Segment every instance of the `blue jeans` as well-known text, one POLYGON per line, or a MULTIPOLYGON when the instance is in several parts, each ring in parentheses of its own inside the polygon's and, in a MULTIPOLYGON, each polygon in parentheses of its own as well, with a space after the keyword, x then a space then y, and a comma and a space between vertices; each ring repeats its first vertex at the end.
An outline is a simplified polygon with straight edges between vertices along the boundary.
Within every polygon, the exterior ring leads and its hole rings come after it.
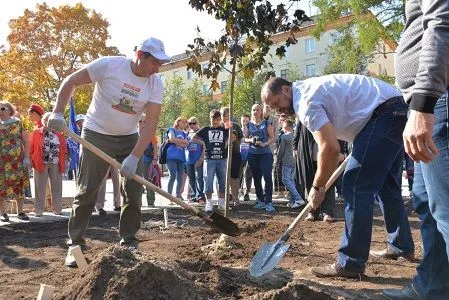
POLYGON ((423 256, 423 260, 417 268, 417 274, 413 280, 414 287, 417 289, 418 293, 426 299, 448 299, 449 291, 449 193, 449 130, 448 125, 449 119, 448 115, 449 109, 448 101, 446 92, 438 101, 435 107, 435 123, 433 131, 433 139, 439 151, 439 155, 428 164, 422 163, 416 163, 415 166, 413 190, 413 199, 415 210, 418 214, 421 221, 421 233, 424 251, 423 256))
POLYGON ((366 262, 368 258, 371 240, 373 217, 373 208, 375 197, 378 198, 384 215, 385 225, 388 233, 387 242, 389 247, 405 253, 411 252, 414 247, 407 215, 401 193, 400 173, 402 169, 403 151, 402 133, 407 119, 407 106, 400 97, 391 99, 378 107, 369 121, 356 137, 353 143, 353 151, 343 176, 342 189, 345 205, 345 226, 337 259, 337 264, 345 269, 356 272, 364 273, 366 262))
POLYGON ((296 184, 295 184, 294 180, 296 173, 296 168, 295 164, 291 165, 282 164, 282 174, 281 172, 282 181, 284 185, 290 193, 291 197, 290 201, 289 202, 293 204, 293 203, 298 202, 302 199, 299 193, 296 188, 296 184))
POLYGON ((199 166, 200 167, 195 167, 195 164, 187 164, 186 166, 188 178, 189 178, 189 185, 191 192, 190 197, 198 199, 200 197, 204 197, 204 188, 203 169, 203 165, 199 166))
POLYGON ((185 163, 177 159, 169 159, 171 160, 167 160, 167 167, 169 171, 169 178, 167 190, 168 193, 172 194, 173 186, 176 179, 176 197, 180 198, 182 193, 181 189, 182 185, 182 180, 184 169, 184 167, 185 163))
POLYGON ((248 156, 248 163, 251 169, 253 176, 254 184, 256 192, 257 200, 260 202, 264 202, 267 204, 272 202, 273 183, 272 176, 273 155, 270 153, 257 154, 249 153, 248 156), (264 194, 261 181, 263 176, 265 184, 265 199, 264 194))
POLYGON ((220 159, 216 160, 212 159, 208 159, 204 161, 204 166, 203 171, 205 182, 205 194, 213 194, 213 188, 214 178, 216 175, 218 182, 219 189, 217 192, 221 193, 225 193, 225 187, 226 169, 227 159, 220 159))

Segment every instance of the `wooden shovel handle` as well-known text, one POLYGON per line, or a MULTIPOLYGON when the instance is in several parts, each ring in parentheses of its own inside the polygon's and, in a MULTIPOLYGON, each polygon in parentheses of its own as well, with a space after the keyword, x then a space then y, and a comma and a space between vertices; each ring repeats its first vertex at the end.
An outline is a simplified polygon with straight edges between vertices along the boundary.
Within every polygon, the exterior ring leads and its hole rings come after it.
MULTIPOLYGON (((192 206, 177 198, 146 180, 139 175, 135 174, 132 178, 134 180, 166 198, 184 208, 185 209, 190 211, 196 215, 202 217, 206 217, 198 209, 192 206)), ((75 133, 65 128, 64 131, 65 134, 76 141, 81 145, 95 154, 104 160, 112 166, 120 170, 121 164, 89 142, 79 136, 75 133)))
MULTIPOLYGON (((291 224, 285 232, 284 234, 287 238, 288 239, 289 238, 291 233, 299 224, 302 220, 304 220, 308 213, 312 210, 312 206, 311 202, 309 202, 291 224)), ((350 157, 350 155, 349 154, 346 158, 334 172, 331 176, 327 182, 325 186, 325 191, 327 191, 344 170, 350 157)))

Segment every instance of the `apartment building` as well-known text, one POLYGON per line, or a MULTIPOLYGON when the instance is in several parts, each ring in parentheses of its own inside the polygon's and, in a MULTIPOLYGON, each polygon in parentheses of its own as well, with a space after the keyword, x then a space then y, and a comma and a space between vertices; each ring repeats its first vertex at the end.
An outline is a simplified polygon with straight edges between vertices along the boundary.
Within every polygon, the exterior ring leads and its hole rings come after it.
MULTIPOLYGON (((299 30, 295 32, 295 36, 297 43, 286 48, 285 57, 281 59, 275 55, 275 51, 278 46, 284 44, 290 33, 285 32, 274 35, 272 39, 274 43, 266 60, 273 64, 276 76, 287 78, 289 70, 293 69, 302 77, 318 76, 323 74, 323 71, 329 59, 328 49, 337 40, 338 32, 338 28, 350 22, 353 17, 352 15, 347 15, 342 17, 337 21, 328 25, 319 39, 314 38, 311 33, 315 25, 313 21, 305 23, 299 30)), ((367 68, 368 73, 378 75, 394 76, 394 52, 397 46, 395 40, 390 40, 378 45, 380 54, 376 54, 369 62, 367 68)), ((198 76, 190 70, 187 70, 186 63, 188 59, 187 54, 180 54, 172 57, 172 61, 162 66, 159 74, 164 81, 175 75, 181 77, 187 86, 198 76)), ((213 98, 217 100, 221 99, 224 92, 229 86, 228 82, 230 74, 225 71, 219 73, 217 80, 221 88, 214 91, 209 90, 210 84, 210 79, 202 78, 203 85, 202 88, 204 94, 213 93, 213 98)), ((208 58, 206 54, 203 63, 206 67, 208 63, 208 58)), ((371 13, 367 15, 373 17, 371 13)))

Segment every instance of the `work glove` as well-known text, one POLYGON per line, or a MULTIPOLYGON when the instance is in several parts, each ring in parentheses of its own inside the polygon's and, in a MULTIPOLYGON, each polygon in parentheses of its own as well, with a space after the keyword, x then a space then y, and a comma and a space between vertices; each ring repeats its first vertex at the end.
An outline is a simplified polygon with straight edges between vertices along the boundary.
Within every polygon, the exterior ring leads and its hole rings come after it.
POLYGON ((29 157, 24 157, 23 161, 23 165, 24 169, 28 171, 31 167, 31 162, 29 157))
POLYGON ((65 116, 61 113, 55 112, 51 112, 48 118, 47 124, 43 124, 46 126, 57 131, 61 131, 66 127, 66 123, 64 117, 65 116))
POLYGON ((128 179, 129 179, 135 175, 137 167, 139 160, 139 158, 134 155, 131 154, 123 160, 120 171, 120 174, 124 177, 128 179))
POLYGON ((325 196, 325 192, 323 191, 319 191, 312 187, 308 195, 308 202, 311 203, 312 209, 316 211, 324 200, 325 196))

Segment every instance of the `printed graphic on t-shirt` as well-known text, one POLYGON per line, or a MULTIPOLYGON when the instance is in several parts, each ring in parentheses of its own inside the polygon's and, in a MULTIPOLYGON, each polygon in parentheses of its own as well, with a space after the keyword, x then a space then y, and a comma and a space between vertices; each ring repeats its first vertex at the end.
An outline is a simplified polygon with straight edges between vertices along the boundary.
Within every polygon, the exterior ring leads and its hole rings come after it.
POLYGON ((131 84, 125 83, 124 84, 120 92, 123 96, 120 97, 119 104, 113 105, 111 106, 115 109, 121 112, 122 112, 134 115, 138 113, 132 108, 135 106, 136 100, 134 100, 139 98, 140 88, 132 86, 131 84), (130 99, 130 98, 134 98, 134 99, 130 99))
POLYGON ((216 142, 221 143, 223 143, 223 131, 219 130, 214 130, 210 129, 208 133, 209 137, 209 142, 212 143, 216 142))

